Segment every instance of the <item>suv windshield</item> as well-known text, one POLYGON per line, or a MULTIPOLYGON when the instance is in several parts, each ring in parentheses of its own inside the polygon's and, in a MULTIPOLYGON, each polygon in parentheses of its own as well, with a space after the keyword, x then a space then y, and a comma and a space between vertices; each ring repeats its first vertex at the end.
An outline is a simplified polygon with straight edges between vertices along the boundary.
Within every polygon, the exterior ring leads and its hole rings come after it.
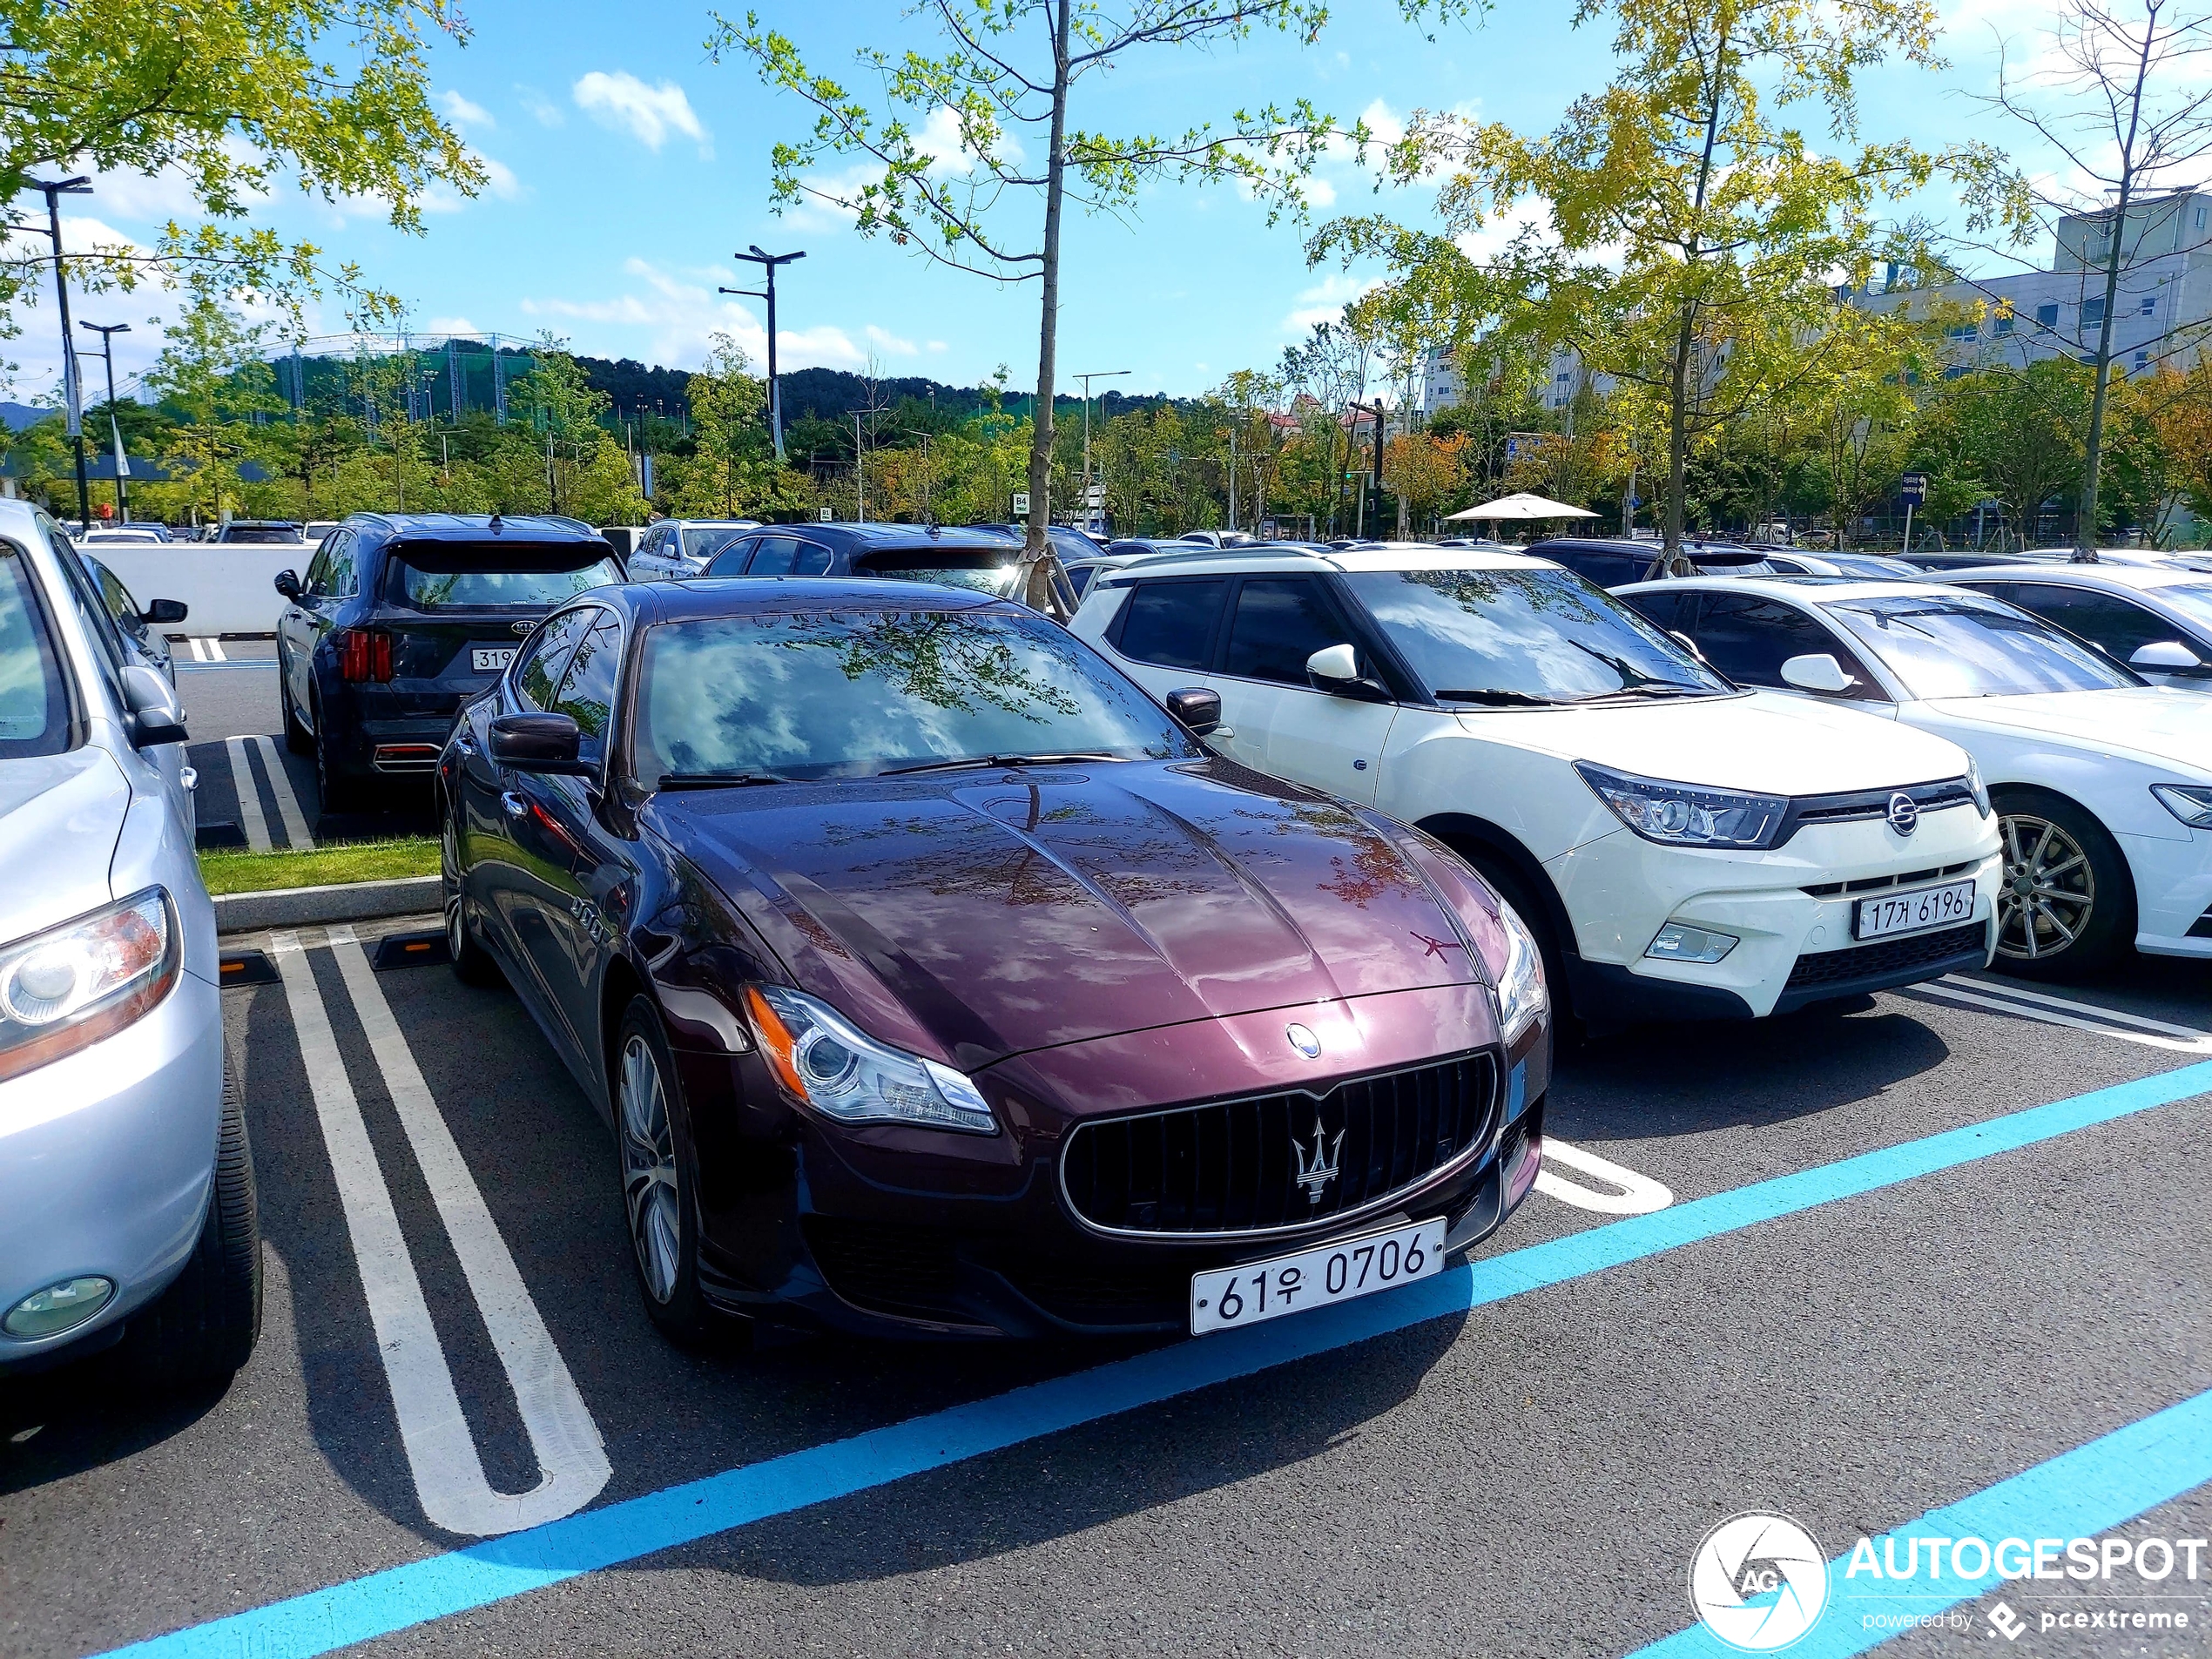
POLYGON ((662 624, 649 631, 644 646, 634 738, 635 773, 648 788, 664 777, 771 775, 802 779, 869 775, 918 765, 990 757, 1071 754, 1121 759, 1193 758, 1201 752, 1145 695, 1057 624, 1035 615, 929 610, 908 612, 860 610, 717 617, 662 624))
POLYGON ((395 601, 422 610, 553 607, 590 588, 623 582, 620 566, 602 550, 588 545, 415 543, 396 550, 391 590, 395 601))
POLYGON ((759 526, 755 525, 685 527, 680 531, 682 551, 685 556, 695 559, 709 559, 720 552, 732 543, 759 526))
POLYGON ((254 525, 233 523, 222 528, 219 539, 226 543, 289 544, 300 541, 300 532, 295 527, 281 524, 254 525))
POLYGON ((1852 600, 1830 605, 1828 610, 1921 698, 1999 696, 2104 689, 2146 684, 2141 678, 2047 624, 1996 600, 1963 592, 1954 597, 1897 596, 1852 600))
POLYGON ((1555 568, 1387 571, 1348 574, 1344 579, 1410 663, 1427 690, 1440 702, 1508 706, 1588 702, 1601 698, 1718 694, 1732 689, 1673 638, 1575 575, 1555 568))
POLYGON ((0 759, 59 753, 70 747, 69 698, 57 653, 33 588, 34 577, 21 550, 0 541, 0 759))

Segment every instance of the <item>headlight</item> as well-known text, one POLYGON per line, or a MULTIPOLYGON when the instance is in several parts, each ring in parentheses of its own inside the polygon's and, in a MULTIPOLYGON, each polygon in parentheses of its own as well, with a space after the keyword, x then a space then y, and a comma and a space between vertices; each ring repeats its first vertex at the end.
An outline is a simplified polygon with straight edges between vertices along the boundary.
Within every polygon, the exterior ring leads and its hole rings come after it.
POLYGON ((1508 1046, 1532 1022, 1544 1015, 1549 1007, 1540 948, 1531 931, 1508 904, 1500 899, 1499 912, 1506 936, 1505 960, 1496 971, 1494 989, 1498 999, 1501 1041, 1508 1046))
POLYGON ((1710 789, 1618 773, 1580 760, 1575 767, 1582 779, 1628 827, 1646 840, 1673 846, 1760 848, 1770 846, 1786 815, 1786 798, 1710 789))
POLYGON ((2151 793, 2180 821, 2193 827, 2212 828, 2212 786, 2158 784, 2151 786, 2151 793))
POLYGON ((182 952, 179 929, 166 891, 155 887, 0 949, 0 1080, 23 1074, 91 1044, 135 1022, 161 1001, 179 975, 182 952))
POLYGON ((813 1109, 843 1123, 906 1123, 975 1133, 995 1134, 998 1124, 987 1102, 967 1076, 942 1064, 879 1043, 820 1001, 779 986, 748 987, 744 995, 766 1056, 783 1086, 813 1109))
POLYGON ((1986 784, 1973 759, 1970 756, 1966 778, 1972 799, 1980 815, 1986 818, 1991 813, 1991 802, 1986 784))

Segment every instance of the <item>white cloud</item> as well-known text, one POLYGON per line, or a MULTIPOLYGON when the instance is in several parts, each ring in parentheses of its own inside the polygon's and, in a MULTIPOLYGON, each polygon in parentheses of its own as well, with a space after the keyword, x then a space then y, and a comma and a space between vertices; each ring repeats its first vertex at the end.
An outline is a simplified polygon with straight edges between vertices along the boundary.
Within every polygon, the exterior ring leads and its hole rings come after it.
POLYGON ((692 138, 704 156, 711 156, 711 138, 691 109, 684 89, 671 80, 652 87, 627 71, 606 72, 594 70, 577 80, 571 90, 575 102, 604 126, 629 132, 652 151, 658 152, 672 132, 692 138))
MULTIPOLYGON (((592 323, 645 332, 644 347, 623 346, 624 352, 670 366, 705 361, 712 333, 728 333, 757 364, 765 363, 767 335, 759 315, 751 306, 717 293, 711 288, 684 280, 681 274, 632 256, 624 268, 642 285, 637 290, 605 299, 524 298, 519 304, 524 315, 592 323)), ((855 369, 865 365, 870 351, 914 350, 913 346, 872 325, 862 332, 871 347, 859 345, 843 328, 826 326, 804 330, 779 329, 779 365, 791 368, 816 366, 855 369)))
POLYGON ((932 353, 943 353, 949 349, 947 342, 941 340, 931 340, 926 343, 925 349, 932 353))
POLYGON ((480 127, 487 129, 496 127, 496 122, 492 114, 482 106, 473 102, 459 91, 448 89, 435 95, 434 102, 447 118, 459 127, 480 127))
POLYGON ((1307 200, 1312 207, 1325 208, 1333 206, 1337 199, 1337 191, 1329 180, 1318 175, 1306 181, 1304 187, 1307 200))
POLYGON ((466 315, 447 315, 431 317, 424 326, 428 332, 435 334, 475 334, 486 332, 466 315))
POLYGON ((1283 319, 1282 326, 1286 334, 1303 334, 1317 323, 1336 321, 1340 318, 1344 307, 1379 286, 1379 278, 1355 278, 1348 273, 1334 273, 1325 275, 1320 283, 1301 291, 1298 296, 1298 305, 1283 319))
POLYGON ((867 324, 864 331, 866 337, 873 346, 879 349, 896 355, 911 356, 917 354, 917 348, 914 342, 893 334, 875 324, 867 324))
POLYGON ((565 125, 566 114, 563 107, 539 89, 524 84, 516 84, 514 90, 518 100, 528 112, 542 125, 550 127, 559 127, 565 125))
MULTIPOLYGON (((917 150, 932 158, 931 173, 939 177, 964 174, 974 170, 977 159, 966 149, 958 113, 949 106, 939 106, 932 111, 914 140, 917 150)), ((995 155, 1004 164, 1019 165, 1027 154, 1011 131, 1001 130, 995 143, 995 155)))
POLYGON ((1378 98, 1361 113, 1361 118, 1378 142, 1393 145, 1403 138, 1406 131, 1403 118, 1392 110, 1384 99, 1378 98))

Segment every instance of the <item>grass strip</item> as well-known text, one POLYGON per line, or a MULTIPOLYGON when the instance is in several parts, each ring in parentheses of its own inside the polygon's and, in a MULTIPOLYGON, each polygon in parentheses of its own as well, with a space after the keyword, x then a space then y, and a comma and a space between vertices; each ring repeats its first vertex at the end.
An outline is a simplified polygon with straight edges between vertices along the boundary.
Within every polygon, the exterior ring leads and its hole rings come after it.
POLYGON ((259 853, 232 848, 199 852, 199 866, 210 893, 216 895, 375 880, 433 874, 439 869, 439 843, 435 837, 409 837, 326 846, 306 851, 276 850, 259 853))

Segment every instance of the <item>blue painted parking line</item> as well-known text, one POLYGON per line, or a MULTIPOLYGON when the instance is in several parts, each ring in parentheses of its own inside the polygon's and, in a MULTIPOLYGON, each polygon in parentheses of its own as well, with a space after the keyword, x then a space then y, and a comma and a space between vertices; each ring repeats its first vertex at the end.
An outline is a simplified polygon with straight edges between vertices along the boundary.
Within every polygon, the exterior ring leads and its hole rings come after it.
POLYGON ((1637 1216, 1456 1269, 1400 1290, 1228 1335, 1189 1341, 597 1508, 465 1548, 420 1560, 115 1650, 146 1659, 239 1656, 277 1659, 328 1652, 779 1516, 1468 1310, 2211 1092, 2212 1062, 2209 1061, 1637 1216))
MULTIPOLYGON (((2212 1391, 2190 1398, 1918 1519, 1875 1541, 1894 1564, 1900 1547, 1914 1575, 1906 1589, 1878 1570, 1881 1555, 1870 1553, 1856 1575, 1850 1571, 1857 1546, 1828 1561, 1829 1595, 1818 1622, 1788 1649, 1793 1659, 1838 1659, 1871 1650, 1912 1629, 1914 1618, 1944 1613, 2007 1581, 1999 1568, 2033 1569, 2034 1541, 2094 1538, 2212 1480, 2212 1391), (1961 1542, 1974 1542, 1984 1572, 1962 1575, 1957 1571, 1961 1542), (1930 1556, 1952 1570, 1938 1579, 1925 1569, 1930 1556)), ((1739 1652, 1698 1624, 1636 1651, 1629 1659, 1718 1659, 1739 1652)))

